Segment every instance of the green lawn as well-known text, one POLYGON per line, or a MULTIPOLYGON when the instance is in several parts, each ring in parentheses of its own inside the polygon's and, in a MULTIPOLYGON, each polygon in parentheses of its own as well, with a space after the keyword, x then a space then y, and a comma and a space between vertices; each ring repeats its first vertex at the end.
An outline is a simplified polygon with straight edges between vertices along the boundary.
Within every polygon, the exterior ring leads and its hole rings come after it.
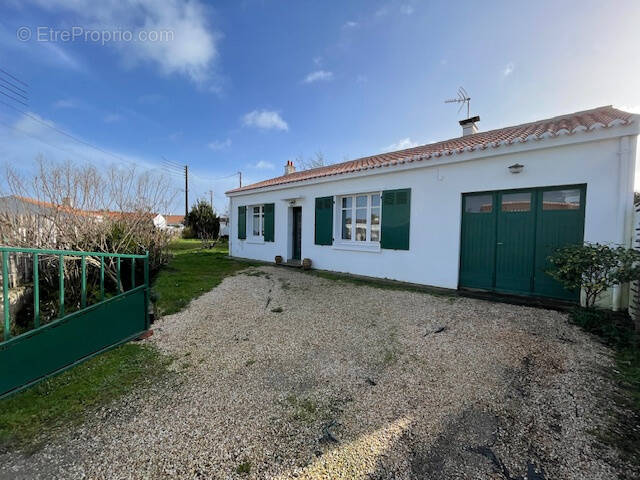
POLYGON ((134 343, 128 343, 91 359, 61 374, 39 383, 24 391, 0 401, 0 450, 22 448, 33 450, 38 449, 38 439, 45 439, 59 427, 80 423, 88 412, 108 404, 134 388, 143 388, 162 375, 169 375, 167 367, 172 362, 171 358, 158 352, 155 347, 134 343))
POLYGON ((167 266, 162 269, 154 281, 152 288, 152 296, 157 312, 162 315, 166 315, 178 312, 188 305, 190 301, 215 287, 227 276, 232 275, 255 264, 253 263, 235 260, 228 257, 228 246, 226 242, 218 244, 214 249, 209 250, 201 248, 200 240, 190 240, 180 239, 173 242, 170 247, 172 258, 167 266))

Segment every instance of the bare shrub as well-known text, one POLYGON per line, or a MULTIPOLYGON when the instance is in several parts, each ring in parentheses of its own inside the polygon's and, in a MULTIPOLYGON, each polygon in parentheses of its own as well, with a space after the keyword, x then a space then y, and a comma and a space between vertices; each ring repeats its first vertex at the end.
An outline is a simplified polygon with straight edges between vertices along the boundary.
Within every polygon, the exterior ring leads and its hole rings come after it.
MULTIPOLYGON (((167 247, 172 235, 164 230, 154 228, 153 219, 158 212, 166 212, 176 193, 166 178, 150 172, 139 172, 133 167, 124 168, 113 166, 99 169, 91 165, 68 162, 49 162, 39 158, 37 162, 37 174, 32 178, 26 178, 14 167, 7 167, 6 176, 12 203, 4 205, 0 213, 0 242, 5 245, 20 247, 117 253, 143 254, 148 250, 151 273, 156 271, 168 260, 167 247)), ((70 304, 76 302, 79 296, 80 257, 65 257, 65 274, 70 304)), ((40 266, 41 287, 49 285, 55 290, 57 281, 58 258, 42 256, 40 266)), ((105 259, 105 277, 115 286, 117 276, 117 266, 115 260, 105 259)), ((87 257, 89 280, 99 274, 100 260, 96 257, 87 257)), ((130 267, 130 262, 123 262, 121 271, 123 279, 129 279, 130 267)), ((142 261, 136 268, 142 278, 142 261)))

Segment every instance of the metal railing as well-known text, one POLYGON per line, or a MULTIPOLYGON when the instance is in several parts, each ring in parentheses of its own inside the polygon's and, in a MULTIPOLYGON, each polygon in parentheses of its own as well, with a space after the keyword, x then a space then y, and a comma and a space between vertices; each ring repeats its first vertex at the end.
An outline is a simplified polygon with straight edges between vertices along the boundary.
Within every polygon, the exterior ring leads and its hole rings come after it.
POLYGON ((149 286, 149 257, 148 252, 143 255, 135 254, 129 254, 38 249, 0 246, 0 252, 2 260, 3 325, 3 341, 11 340, 11 327, 9 285, 9 254, 33 254, 33 325, 34 329, 40 328, 40 299, 39 276, 39 261, 42 256, 57 257, 59 265, 58 270, 59 307, 57 321, 65 318, 65 257, 81 257, 81 280, 80 309, 87 308, 87 257, 95 257, 100 259, 100 300, 95 304, 99 304, 105 301, 105 258, 116 258, 116 286, 117 294, 124 294, 121 279, 121 259, 131 259, 131 290, 144 286, 147 290, 149 286), (137 286, 135 284, 136 260, 142 260, 144 264, 144 284, 137 286))

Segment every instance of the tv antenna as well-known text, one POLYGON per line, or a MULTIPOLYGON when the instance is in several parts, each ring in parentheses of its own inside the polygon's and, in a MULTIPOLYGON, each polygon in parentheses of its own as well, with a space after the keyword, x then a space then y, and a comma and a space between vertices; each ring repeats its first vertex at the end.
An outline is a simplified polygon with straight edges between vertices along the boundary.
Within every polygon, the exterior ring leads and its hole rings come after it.
POLYGON ((460 107, 458 108, 458 114, 463 107, 466 102, 467 108, 467 118, 471 117, 470 116, 470 102, 471 98, 466 91, 461 85, 457 92, 458 98, 448 99, 443 103, 460 103, 460 107))

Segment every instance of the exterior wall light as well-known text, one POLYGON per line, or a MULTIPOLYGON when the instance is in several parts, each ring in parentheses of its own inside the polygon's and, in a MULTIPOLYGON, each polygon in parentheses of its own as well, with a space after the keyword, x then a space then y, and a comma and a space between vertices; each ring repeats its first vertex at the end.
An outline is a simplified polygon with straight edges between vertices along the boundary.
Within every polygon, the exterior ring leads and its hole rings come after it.
POLYGON ((513 174, 517 174, 521 172, 523 170, 524 166, 524 165, 517 163, 508 167, 509 171, 513 174))

